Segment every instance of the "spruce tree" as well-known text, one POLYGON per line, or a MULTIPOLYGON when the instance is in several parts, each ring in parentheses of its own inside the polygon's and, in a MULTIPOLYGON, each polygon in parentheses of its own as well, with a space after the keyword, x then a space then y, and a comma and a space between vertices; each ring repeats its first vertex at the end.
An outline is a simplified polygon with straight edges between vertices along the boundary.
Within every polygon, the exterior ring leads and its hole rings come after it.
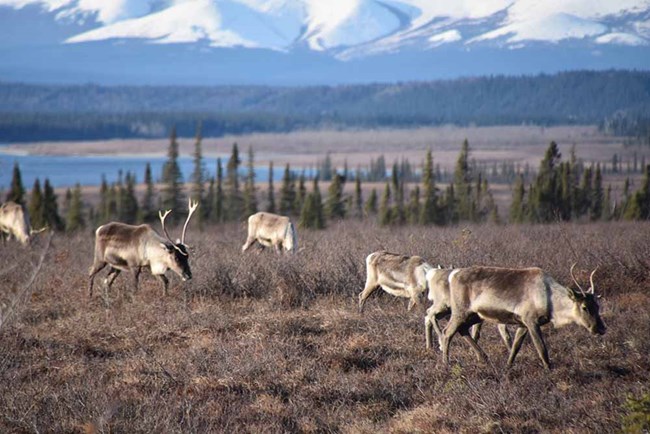
POLYGON ((47 221, 45 217, 45 212, 43 195, 41 190, 40 181, 37 177, 31 190, 30 200, 28 208, 31 223, 32 227, 41 229, 47 225, 47 221))
POLYGON ((429 149, 426 154, 422 176, 423 192, 424 196, 419 218, 420 224, 427 225, 436 223, 440 223, 440 218, 438 214, 438 204, 437 189, 435 183, 435 179, 432 153, 430 149, 429 149))
POLYGON ((176 128, 175 126, 171 128, 170 137, 170 143, 168 149, 167 160, 163 167, 162 178, 163 188, 161 193, 162 205, 165 210, 170 209, 176 211, 171 213, 170 217, 172 221, 176 222, 180 221, 183 213, 181 211, 184 207, 182 195, 182 175, 178 161, 179 153, 179 146, 177 141, 176 128))
POLYGON ((246 216, 249 216, 256 213, 258 209, 257 204, 257 194, 255 184, 254 159, 254 155, 252 147, 249 147, 248 153, 247 170, 247 174, 244 187, 244 212, 246 216))
POLYGON ((510 223, 523 223, 526 217, 525 204, 524 202, 525 198, 525 190, 523 178, 522 174, 518 174, 516 178, 515 183, 513 190, 512 201, 510 207, 510 223))
POLYGON ((6 201, 12 201, 20 205, 25 205, 25 190, 23 185, 22 180, 21 174, 19 166, 17 162, 15 162, 13 168, 11 185, 6 197, 6 201))
POLYGON ((306 180, 304 171, 302 171, 299 177, 298 182, 298 187, 294 205, 293 208, 296 212, 301 212, 302 208, 307 195, 306 186, 305 184, 306 180))
POLYGON ((613 218, 612 214, 611 193, 611 184, 609 184, 605 192, 603 203, 603 210, 601 215, 602 221, 609 221, 613 218))
POLYGON ((223 177, 223 170, 222 165, 221 158, 218 158, 216 165, 216 182, 214 194, 213 198, 212 211, 212 221, 218 223, 225 221, 224 204, 223 177))
POLYGON ((355 212, 354 212, 357 218, 363 218, 363 199, 361 181, 361 173, 359 169, 357 169, 355 179, 355 190, 354 194, 353 205, 355 212))
POLYGON ((44 183, 43 196, 44 218, 47 225, 54 230, 59 231, 64 230, 64 223, 58 211, 57 197, 54 190, 49 181, 50 180, 46 178, 44 183))
POLYGON ((391 190, 390 185, 387 181, 384 190, 379 207, 379 215, 378 217, 380 225, 385 226, 391 224, 393 219, 392 219, 390 202, 391 196, 391 190))
POLYGON ((326 215, 328 219, 336 220, 345 218, 345 208, 343 196, 343 185, 344 181, 342 176, 338 174, 334 174, 328 190, 328 195, 326 200, 325 209, 326 215))
POLYGON ((194 167, 191 179, 192 182, 190 195, 193 201, 197 202, 199 206, 196 213, 196 218, 199 228, 202 228, 206 217, 206 211, 208 207, 205 206, 205 193, 206 171, 202 155, 202 125, 200 122, 197 126, 195 137, 195 144, 193 158, 194 167))
POLYGON ((560 188, 558 167, 561 157, 557 144, 555 142, 551 142, 540 165, 540 168, 531 194, 529 194, 528 211, 533 220, 539 222, 550 222, 554 220, 561 208, 560 200, 562 196, 560 188))
POLYGON ((602 182, 602 177, 600 164, 597 164, 595 173, 594 182, 591 205, 590 214, 591 220, 600 220, 602 216, 603 208, 604 194, 602 182))
POLYGON ((267 212, 274 213, 276 212, 275 197, 273 178, 274 169, 273 168, 273 164, 272 160, 269 164, 268 192, 268 197, 267 212))
POLYGON ((135 175, 130 172, 127 172, 125 178, 125 185, 122 190, 121 197, 121 208, 120 212, 121 216, 121 221, 128 224, 132 224, 136 223, 138 216, 138 205, 135 193, 135 175))
POLYGON ((110 221, 110 206, 109 187, 105 176, 103 174, 100 187, 100 201, 98 206, 97 219, 97 223, 101 224, 106 223, 110 221))
POLYGON ((66 214, 66 232, 72 232, 85 228, 85 220, 83 216, 83 205, 81 188, 78 182, 71 194, 69 205, 66 214))
POLYGON ((472 177, 469 164, 469 145, 467 139, 465 139, 462 145, 461 150, 456 163, 454 174, 454 189, 457 208, 457 212, 459 220, 473 220, 472 205, 472 187, 471 185, 472 177))
POLYGON ((420 197, 420 189, 417 184, 412 191, 411 190, 409 203, 407 209, 407 219, 408 223, 413 225, 419 223, 421 214, 420 197))
POLYGON ((303 228, 318 229, 322 229, 325 227, 325 223, 320 192, 318 185, 318 175, 314 179, 313 190, 306 197, 301 210, 299 220, 299 227, 303 228))
POLYGON ((157 214, 154 206, 155 200, 155 188, 152 175, 150 163, 146 163, 144 178, 145 191, 141 205, 141 220, 145 222, 150 223, 157 219, 157 214))
POLYGON ((377 214, 377 209, 378 197, 377 192, 375 188, 373 188, 366 202, 364 209, 366 215, 369 216, 377 214))
POLYGON ((226 168, 226 180, 225 197, 226 201, 225 210, 225 215, 228 220, 238 220, 241 218, 243 211, 243 200, 239 186, 239 175, 238 170, 241 163, 239 156, 238 146, 235 141, 232 148, 232 152, 226 168))
POLYGON ((282 181, 282 185, 280 191, 279 212, 283 215, 288 215, 293 214, 295 200, 296 198, 295 185, 295 181, 293 176, 290 170, 290 166, 288 163, 285 167, 285 169, 282 181))

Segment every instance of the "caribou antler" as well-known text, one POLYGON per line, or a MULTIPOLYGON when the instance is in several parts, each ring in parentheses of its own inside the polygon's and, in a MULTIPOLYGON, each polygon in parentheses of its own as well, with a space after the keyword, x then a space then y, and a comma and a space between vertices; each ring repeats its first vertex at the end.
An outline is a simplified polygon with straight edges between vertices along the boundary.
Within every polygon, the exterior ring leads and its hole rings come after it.
POLYGON ((190 199, 188 199, 188 206, 189 212, 185 223, 183 229, 181 239, 181 243, 185 245, 185 236, 187 227, 192 216, 198 207, 199 204, 198 201, 194 202, 190 199))
POLYGON ((165 220, 167 216, 171 213, 171 210, 166 210, 164 214, 164 216, 160 210, 159 211, 159 217, 161 222, 162 228, 162 230, 166 238, 177 251, 186 256, 187 256, 187 253, 186 253, 182 250, 174 243, 169 235, 165 226, 165 220))
POLYGON ((595 289, 593 279, 594 274, 595 274, 598 269, 598 266, 596 266, 596 267, 592 272, 590 276, 590 284, 591 286, 589 292, 592 294, 594 294, 595 289))
POLYGON ((573 265, 571 267, 570 272, 571 276, 573 279, 578 288, 583 295, 586 293, 578 282, 576 278, 573 273, 574 268, 577 264, 578 263, 573 263, 573 265))

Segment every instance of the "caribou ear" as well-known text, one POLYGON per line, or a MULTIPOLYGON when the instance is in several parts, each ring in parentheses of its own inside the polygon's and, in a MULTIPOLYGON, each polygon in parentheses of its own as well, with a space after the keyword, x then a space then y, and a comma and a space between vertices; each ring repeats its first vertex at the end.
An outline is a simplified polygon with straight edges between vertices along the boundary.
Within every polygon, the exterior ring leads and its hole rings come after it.
POLYGON ((164 243, 160 243, 160 246, 164 248, 167 252, 171 252, 173 248, 164 243))
POLYGON ((175 242, 175 244, 181 244, 181 240, 177 238, 175 242))

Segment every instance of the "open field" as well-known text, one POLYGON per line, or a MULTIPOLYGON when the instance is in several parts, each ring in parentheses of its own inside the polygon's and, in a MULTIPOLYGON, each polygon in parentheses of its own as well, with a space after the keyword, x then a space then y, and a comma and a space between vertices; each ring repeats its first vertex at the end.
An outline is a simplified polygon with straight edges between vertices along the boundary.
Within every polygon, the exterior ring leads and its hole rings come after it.
MULTIPOLYGON (((550 127, 528 126, 464 127, 444 126, 408 129, 344 130, 300 131, 283 134, 253 134, 203 139, 203 152, 206 157, 229 156, 233 142, 238 142, 243 153, 251 145, 256 153, 256 164, 267 165, 271 159, 279 167, 288 162, 294 167, 309 167, 330 152, 334 165, 342 166, 346 159, 352 169, 359 165, 368 165, 371 159, 384 154, 388 163, 403 157, 419 166, 425 151, 430 148, 434 151, 435 162, 443 168, 452 169, 462 142, 467 137, 472 151, 472 158, 489 162, 513 161, 537 167, 549 143, 556 140, 564 156, 568 156, 571 146, 575 144, 578 157, 588 161, 610 162, 613 154, 617 153, 624 160, 632 158, 634 151, 640 156, 645 155, 650 161, 650 150, 646 147, 624 147, 622 139, 605 135, 599 132, 595 126, 568 126, 550 127)), ((136 140, 132 139, 116 139, 112 140, 81 142, 46 142, 10 145, 1 149, 7 153, 50 155, 142 155, 165 156, 169 139, 136 140)), ((194 138, 179 138, 180 155, 192 155, 194 138)))
POLYGON ((174 276, 169 296, 162 298, 159 283, 146 273, 132 302, 125 294, 126 277, 120 275, 106 304, 99 294, 88 300, 86 274, 92 260, 92 232, 55 236, 32 287, 23 290, 47 240, 41 236, 31 252, 10 243, 0 247, 0 305, 6 322, 0 328, 0 432, 445 432, 614 432, 620 429, 626 397, 650 393, 650 226, 647 222, 580 225, 379 228, 371 224, 348 221, 319 232, 300 232, 302 251, 295 258, 268 253, 242 255, 239 249, 245 238, 243 225, 227 225, 189 231, 188 240, 195 248, 191 261, 194 279, 182 286, 174 276), (599 265, 595 289, 602 295, 601 314, 608 327, 607 335, 595 337, 577 326, 543 329, 554 370, 545 372, 530 342, 525 344, 512 370, 505 371, 506 354, 493 325, 486 325, 480 342, 492 359, 488 366, 476 361, 469 347, 459 339, 452 341, 450 367, 441 365, 439 351, 424 351, 423 309, 406 312, 406 302, 382 293, 369 298, 364 314, 357 313, 357 295, 364 285, 364 256, 380 248, 423 256, 435 264, 472 265, 541 266, 562 283, 569 284, 569 265, 578 260, 579 279, 588 280, 588 271, 599 265))

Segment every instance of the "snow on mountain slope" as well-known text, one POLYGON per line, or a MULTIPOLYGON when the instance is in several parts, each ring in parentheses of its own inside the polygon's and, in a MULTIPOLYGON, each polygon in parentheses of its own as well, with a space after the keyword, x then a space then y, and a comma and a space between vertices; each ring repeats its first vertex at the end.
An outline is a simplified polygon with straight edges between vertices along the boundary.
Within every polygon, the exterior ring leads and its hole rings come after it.
POLYGON ((481 43, 520 47, 530 41, 555 43, 568 39, 581 39, 595 44, 646 45, 650 42, 650 0, 455 0, 451 2, 439 0, 110 0, 0 0, 0 7, 21 8, 35 4, 61 21, 92 22, 96 27, 66 39, 71 44, 116 39, 143 39, 157 44, 207 41, 210 46, 260 48, 288 51, 301 44, 312 50, 330 52, 340 59, 350 59, 385 52, 394 52, 406 47, 432 49, 445 44, 475 45, 481 43))

